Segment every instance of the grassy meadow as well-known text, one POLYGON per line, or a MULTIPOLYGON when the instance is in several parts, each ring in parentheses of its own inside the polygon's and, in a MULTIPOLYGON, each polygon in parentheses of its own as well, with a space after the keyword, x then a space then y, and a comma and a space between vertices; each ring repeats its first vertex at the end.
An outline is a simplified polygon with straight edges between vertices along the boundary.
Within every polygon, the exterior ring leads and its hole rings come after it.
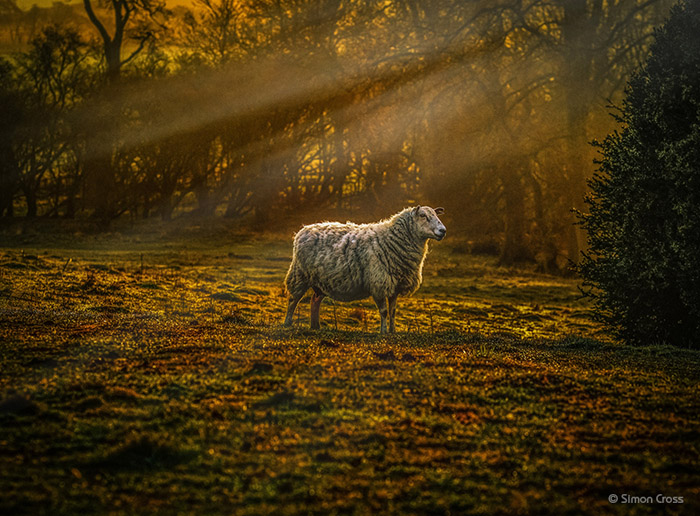
POLYGON ((465 254, 464 245, 448 240, 433 246, 426 263, 423 286, 413 298, 399 300, 396 335, 378 336, 379 316, 372 302, 322 304, 322 331, 308 330, 308 301, 302 303, 293 329, 280 326, 286 306, 282 282, 291 256, 291 232, 262 236, 219 228, 189 226, 174 232, 161 228, 107 234, 4 232, 0 237, 0 506, 1 514, 152 513, 245 514, 700 514, 700 353, 657 345, 634 349, 613 343, 590 317, 588 303, 580 298, 576 280, 498 267, 492 257, 465 254), (609 503, 610 495, 683 497, 683 503, 609 503))

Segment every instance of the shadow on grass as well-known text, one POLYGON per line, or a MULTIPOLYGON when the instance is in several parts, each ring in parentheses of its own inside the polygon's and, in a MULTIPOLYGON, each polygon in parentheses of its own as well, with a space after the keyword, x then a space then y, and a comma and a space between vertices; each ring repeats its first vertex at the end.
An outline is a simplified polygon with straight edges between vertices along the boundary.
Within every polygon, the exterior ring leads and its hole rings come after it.
POLYGON ((19 416, 34 416, 39 414, 43 409, 41 406, 30 399, 26 396, 14 393, 0 401, 0 418, 19 416))
POLYGON ((319 400, 304 396, 299 395, 293 392, 286 390, 275 393, 265 398, 254 403, 252 408, 262 410, 268 410, 272 412, 291 411, 295 411, 318 413, 324 409, 324 404, 319 400))
POLYGON ((160 470, 171 468, 194 460, 198 454, 193 450, 180 449, 164 441, 155 439, 146 435, 139 435, 131 438, 108 451, 103 457, 99 457, 87 464, 88 468, 95 470, 117 472, 160 470))

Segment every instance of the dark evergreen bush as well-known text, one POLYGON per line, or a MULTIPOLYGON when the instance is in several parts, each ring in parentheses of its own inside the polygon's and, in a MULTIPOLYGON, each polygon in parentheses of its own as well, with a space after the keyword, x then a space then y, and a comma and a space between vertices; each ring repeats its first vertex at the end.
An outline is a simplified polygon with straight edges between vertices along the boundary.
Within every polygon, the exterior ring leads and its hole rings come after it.
POLYGON ((598 172, 589 183, 592 193, 586 198, 590 213, 581 215, 582 225, 588 231, 590 247, 580 266, 586 292, 595 298, 596 313, 622 340, 635 344, 667 343, 700 348, 700 0, 687 0, 674 7, 666 24, 656 32, 647 62, 629 82, 619 118, 624 127, 598 144, 602 155, 598 172))

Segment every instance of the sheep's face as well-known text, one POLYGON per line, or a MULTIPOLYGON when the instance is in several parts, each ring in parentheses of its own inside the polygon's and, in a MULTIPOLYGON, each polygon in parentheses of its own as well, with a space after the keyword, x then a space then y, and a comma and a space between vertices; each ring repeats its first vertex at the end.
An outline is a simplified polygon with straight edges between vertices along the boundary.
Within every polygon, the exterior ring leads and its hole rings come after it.
MULTIPOLYGON (((446 233, 446 229, 444 225, 438 217, 438 215, 434 209, 426 206, 419 206, 413 209, 413 214, 419 234, 427 238, 432 238, 438 240, 438 241, 443 239, 446 233)), ((439 208, 437 209, 442 213, 443 209, 439 208)))

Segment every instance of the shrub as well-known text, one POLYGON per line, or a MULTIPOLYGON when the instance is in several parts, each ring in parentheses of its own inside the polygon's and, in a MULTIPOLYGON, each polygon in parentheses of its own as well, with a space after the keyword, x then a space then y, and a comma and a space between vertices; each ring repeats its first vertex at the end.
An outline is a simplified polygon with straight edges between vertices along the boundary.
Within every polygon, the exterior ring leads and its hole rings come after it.
POLYGON ((589 249, 578 268, 584 280, 584 291, 594 298, 596 314, 623 340, 635 344, 661 342, 700 348, 700 31, 700 0, 689 0, 674 6, 665 25, 656 31, 647 62, 629 81, 618 119, 623 129, 608 136, 599 146, 601 153, 598 171, 589 182, 591 192, 586 199, 590 213, 580 215, 582 226, 588 231, 589 249))

